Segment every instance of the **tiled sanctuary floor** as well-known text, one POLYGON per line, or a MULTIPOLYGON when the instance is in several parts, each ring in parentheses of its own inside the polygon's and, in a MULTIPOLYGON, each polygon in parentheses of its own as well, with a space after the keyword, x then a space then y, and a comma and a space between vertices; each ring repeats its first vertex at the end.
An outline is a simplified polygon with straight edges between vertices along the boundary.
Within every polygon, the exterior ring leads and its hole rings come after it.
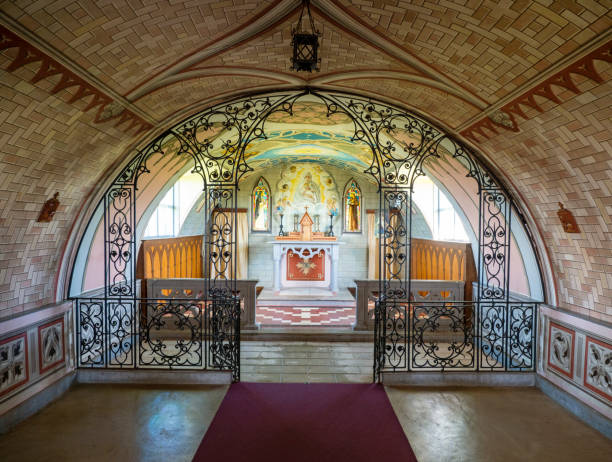
POLYGON ((256 314, 256 321, 264 326, 351 326, 355 321, 355 306, 353 302, 352 306, 330 306, 326 307, 316 306, 265 306, 257 305, 256 314))

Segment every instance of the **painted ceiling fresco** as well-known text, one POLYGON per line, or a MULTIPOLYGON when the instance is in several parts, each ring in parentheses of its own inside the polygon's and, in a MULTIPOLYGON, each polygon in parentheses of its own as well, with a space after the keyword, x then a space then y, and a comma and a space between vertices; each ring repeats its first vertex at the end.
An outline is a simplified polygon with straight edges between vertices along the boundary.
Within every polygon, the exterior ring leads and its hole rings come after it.
MULTIPOLYGON (((329 113, 326 105, 319 101, 313 101, 307 96, 293 104, 292 113, 281 111, 271 113, 266 120, 264 127, 265 138, 259 138, 247 145, 245 152, 246 163, 255 170, 250 174, 257 174, 263 170, 274 168, 281 168, 297 162, 328 165, 351 170, 354 174, 373 181, 375 180, 363 172, 371 165, 372 151, 364 141, 353 140, 355 125, 345 113, 329 113)), ((198 142, 210 141, 212 150, 218 150, 229 144, 233 144, 238 133, 224 130, 221 121, 216 121, 206 130, 197 131, 198 142)), ((400 128, 383 134, 381 142, 392 142, 399 151, 409 145, 418 145, 420 140, 418 136, 400 128)))
POLYGON ((312 128, 298 129, 294 127, 288 130, 266 130, 266 140, 258 140, 248 146, 245 152, 245 157, 248 164, 254 169, 267 168, 286 163, 303 162, 311 162, 322 163, 339 167, 347 167, 357 172, 363 172, 370 164, 372 155, 370 149, 365 143, 353 141, 350 133, 335 132, 312 128))
POLYGON ((272 168, 281 168, 285 165, 298 162, 319 163, 352 170, 355 174, 361 174, 370 166, 372 154, 371 150, 366 143, 353 140, 354 128, 351 119, 343 113, 329 114, 326 105, 320 102, 309 101, 305 99, 294 103, 291 114, 279 111, 271 114, 267 119, 265 126, 266 139, 259 139, 248 145, 244 155, 249 165, 256 170, 272 168))

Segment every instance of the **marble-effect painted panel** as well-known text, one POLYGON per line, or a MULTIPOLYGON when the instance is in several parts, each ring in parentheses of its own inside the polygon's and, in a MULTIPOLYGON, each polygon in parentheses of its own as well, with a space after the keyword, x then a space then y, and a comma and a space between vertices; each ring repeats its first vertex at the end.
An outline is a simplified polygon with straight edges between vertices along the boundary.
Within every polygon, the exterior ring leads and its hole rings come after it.
POLYGON ((588 336, 586 341, 585 362, 584 386, 602 396, 608 400, 608 402, 612 402, 612 345, 600 341, 588 336))
POLYGON ((558 372, 565 375, 571 379, 573 376, 573 364, 574 354, 575 332, 558 324, 551 322, 549 326, 548 366, 558 372))
POLYGON ((62 318, 38 327, 39 343, 39 354, 40 374, 63 362, 65 357, 64 350, 64 339, 63 318, 62 318))
POLYGON ((0 395, 3 395, 28 381, 28 354, 27 350, 28 346, 26 332, 4 340, 0 344, 0 395))

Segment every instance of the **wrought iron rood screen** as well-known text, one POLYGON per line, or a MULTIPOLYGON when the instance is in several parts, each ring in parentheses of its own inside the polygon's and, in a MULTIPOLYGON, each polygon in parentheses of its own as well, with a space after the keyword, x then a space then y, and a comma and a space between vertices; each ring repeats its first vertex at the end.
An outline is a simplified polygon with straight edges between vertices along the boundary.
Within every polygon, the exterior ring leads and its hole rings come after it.
POLYGON ((126 299, 80 298, 76 299, 77 349, 78 367, 105 368, 219 370, 232 371, 234 382, 240 378, 239 357, 240 301, 234 297, 216 297, 211 300, 149 299, 126 299))

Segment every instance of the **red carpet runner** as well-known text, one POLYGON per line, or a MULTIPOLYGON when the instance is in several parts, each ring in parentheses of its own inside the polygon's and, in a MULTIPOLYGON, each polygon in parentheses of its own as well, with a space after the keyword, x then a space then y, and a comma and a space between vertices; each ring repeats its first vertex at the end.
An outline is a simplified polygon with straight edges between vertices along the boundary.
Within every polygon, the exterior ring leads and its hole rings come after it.
POLYGON ((196 453, 193 460, 199 462, 223 461, 228 462, 248 461, 285 462, 372 462, 385 461, 410 462, 416 459, 382 386, 370 384, 300 384, 238 383, 231 386, 196 453))

